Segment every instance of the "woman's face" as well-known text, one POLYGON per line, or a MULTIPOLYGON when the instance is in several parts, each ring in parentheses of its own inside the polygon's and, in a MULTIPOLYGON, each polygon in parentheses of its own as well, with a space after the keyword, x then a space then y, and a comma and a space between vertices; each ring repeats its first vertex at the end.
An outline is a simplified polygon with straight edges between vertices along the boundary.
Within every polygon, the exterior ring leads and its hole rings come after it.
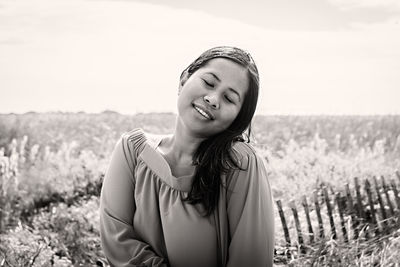
POLYGON ((249 82, 248 71, 241 65, 231 60, 224 58, 214 58, 209 61, 203 66, 192 74, 187 80, 183 79, 183 85, 181 85, 178 101, 179 122, 181 123, 196 136, 203 137, 208 137, 223 131, 229 127, 239 113, 247 91, 249 82))

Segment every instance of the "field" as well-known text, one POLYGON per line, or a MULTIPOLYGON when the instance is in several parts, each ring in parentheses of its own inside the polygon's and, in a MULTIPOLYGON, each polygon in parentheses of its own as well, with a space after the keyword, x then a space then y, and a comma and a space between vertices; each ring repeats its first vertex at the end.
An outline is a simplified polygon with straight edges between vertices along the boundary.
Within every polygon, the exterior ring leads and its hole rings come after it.
MULTIPOLYGON (((107 166, 110 154, 119 136, 124 132, 137 127, 153 133, 172 133, 175 118, 175 114, 139 114, 132 116, 123 115, 110 111, 99 114, 73 113, 49 113, 3 114, 0 118, 0 266, 106 266, 100 246, 98 215, 98 199, 103 175, 107 166)), ((355 177, 366 179, 374 176, 392 178, 400 166, 400 116, 257 116, 253 124, 253 144, 267 161, 267 166, 275 200, 281 200, 286 208, 290 200, 298 201, 304 196, 323 185, 339 191, 355 177)), ((276 265, 314 266, 396 266, 400 260, 400 232, 394 230, 374 242, 360 239, 345 244, 339 240, 327 239, 322 250, 317 248, 306 255, 293 254, 289 259, 276 256, 276 265)), ((276 213, 276 245, 281 248, 285 243, 278 213, 276 213)), ((288 226, 293 230, 294 222, 288 220, 288 226)))

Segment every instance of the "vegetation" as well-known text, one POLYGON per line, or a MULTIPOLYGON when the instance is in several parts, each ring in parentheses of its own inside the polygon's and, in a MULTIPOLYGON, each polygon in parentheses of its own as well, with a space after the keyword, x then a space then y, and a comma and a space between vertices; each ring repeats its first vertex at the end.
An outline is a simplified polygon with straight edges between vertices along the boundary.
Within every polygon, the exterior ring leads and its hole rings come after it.
MULTIPOLYGON (((100 114, 70 113, 51 113, 0 114, 0 266, 77 266, 106 265, 100 246, 98 214, 98 198, 104 173, 107 167, 109 156, 119 136, 125 131, 138 127, 154 133, 168 133, 172 131, 175 119, 175 114, 140 114, 128 116, 112 112, 105 112, 100 114)), ((268 172, 275 199, 280 199, 287 204, 291 198, 297 200, 308 194, 322 183, 339 189, 356 176, 362 179, 378 176, 392 177, 400 164, 400 116, 313 116, 309 117, 293 116, 257 116, 253 126, 253 140, 255 146, 268 162, 268 172)), ((391 266, 399 261, 400 233, 395 231, 376 240, 357 239, 348 244, 337 240, 327 240, 316 247, 308 248, 308 253, 302 256, 292 253, 292 259, 283 259, 277 254, 276 264, 282 263, 298 266, 312 265, 319 266, 391 266)), ((284 240, 278 214, 276 214, 277 236, 276 241, 277 247, 283 246, 284 240)), ((294 222, 288 221, 289 228, 294 229, 294 222)))

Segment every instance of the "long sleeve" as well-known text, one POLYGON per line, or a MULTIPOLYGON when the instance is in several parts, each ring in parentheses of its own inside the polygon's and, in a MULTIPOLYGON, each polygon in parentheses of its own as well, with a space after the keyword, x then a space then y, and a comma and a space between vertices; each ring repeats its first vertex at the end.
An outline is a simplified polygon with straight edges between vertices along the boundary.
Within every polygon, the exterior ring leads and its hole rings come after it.
POLYGON ((161 266, 165 267, 168 266, 167 260, 156 254, 151 246, 142 241, 135 231, 133 225, 133 218, 136 208, 134 193, 135 187, 134 174, 135 164, 136 164, 132 146, 126 136, 120 139, 116 145, 113 152, 110 163, 106 172, 103 183, 100 200, 100 232, 102 247, 103 251, 111 266, 161 266))
POLYGON ((227 201, 227 210, 228 214, 230 243, 229 242, 227 265, 229 267, 252 266, 256 267, 261 266, 273 266, 274 244, 274 223, 273 202, 271 189, 267 179, 267 172, 262 158, 244 144, 242 146, 246 152, 242 154, 241 167, 245 169, 236 171, 228 184, 227 201))

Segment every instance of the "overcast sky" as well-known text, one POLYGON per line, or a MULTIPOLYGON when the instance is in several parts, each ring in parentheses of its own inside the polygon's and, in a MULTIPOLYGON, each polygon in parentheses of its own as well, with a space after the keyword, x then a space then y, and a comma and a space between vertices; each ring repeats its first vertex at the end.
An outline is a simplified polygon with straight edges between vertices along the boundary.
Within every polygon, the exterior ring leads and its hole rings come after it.
POLYGON ((181 71, 204 50, 216 45, 233 45, 246 49, 253 55, 261 75, 261 93, 257 114, 400 114, 400 0, 254 0, 250 1, 228 0, 212 1, 162 0, 0 0, 0 113, 36 111, 75 111, 98 112, 112 110, 127 114, 138 112, 176 112, 176 104, 178 81, 181 71))

